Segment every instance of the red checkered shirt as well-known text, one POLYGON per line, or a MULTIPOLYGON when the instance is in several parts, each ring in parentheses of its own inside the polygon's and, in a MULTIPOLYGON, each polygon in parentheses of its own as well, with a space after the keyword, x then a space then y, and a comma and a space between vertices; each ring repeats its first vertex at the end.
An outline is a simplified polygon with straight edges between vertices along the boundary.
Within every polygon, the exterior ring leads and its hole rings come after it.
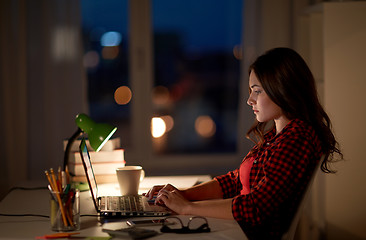
POLYGON ((312 127, 300 120, 296 119, 291 121, 280 133, 276 135, 274 130, 266 134, 264 143, 261 147, 255 146, 243 160, 243 162, 250 158, 255 158, 251 169, 249 178, 250 190, 249 194, 241 195, 242 185, 240 179, 240 168, 221 176, 214 178, 219 182, 225 198, 233 198, 232 203, 232 212, 235 219, 241 226, 249 239, 262 239, 266 238, 275 239, 280 239, 281 235, 287 230, 307 184, 322 154, 321 144, 312 127))

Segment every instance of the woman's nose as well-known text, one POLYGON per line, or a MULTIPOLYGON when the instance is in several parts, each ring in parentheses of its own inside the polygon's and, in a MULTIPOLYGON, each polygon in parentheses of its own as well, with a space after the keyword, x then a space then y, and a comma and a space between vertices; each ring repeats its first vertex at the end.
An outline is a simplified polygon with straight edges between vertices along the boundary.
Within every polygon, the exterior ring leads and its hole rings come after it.
POLYGON ((247 101, 247 103, 249 106, 253 106, 254 102, 255 103, 252 97, 250 96, 252 95, 250 95, 247 101))

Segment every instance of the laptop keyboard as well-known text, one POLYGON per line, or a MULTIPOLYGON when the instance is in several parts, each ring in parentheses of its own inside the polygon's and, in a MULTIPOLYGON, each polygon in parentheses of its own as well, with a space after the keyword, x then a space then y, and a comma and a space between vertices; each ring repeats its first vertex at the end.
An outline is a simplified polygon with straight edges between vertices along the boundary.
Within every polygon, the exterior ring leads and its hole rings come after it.
POLYGON ((110 196, 107 198, 103 198, 101 199, 106 201, 102 201, 101 204, 101 209, 105 209, 108 211, 121 211, 134 212, 138 212, 143 211, 143 205, 141 196, 110 196))

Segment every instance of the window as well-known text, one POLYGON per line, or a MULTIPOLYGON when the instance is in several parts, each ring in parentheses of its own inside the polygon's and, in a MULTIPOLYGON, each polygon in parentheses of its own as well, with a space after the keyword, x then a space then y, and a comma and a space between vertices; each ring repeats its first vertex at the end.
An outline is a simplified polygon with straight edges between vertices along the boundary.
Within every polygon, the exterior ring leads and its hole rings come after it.
POLYGON ((212 153, 235 152, 237 139, 238 99, 239 94, 241 47, 242 13, 242 0, 229 1, 221 0, 179 0, 175 1, 163 0, 153 0, 154 69, 155 73, 152 96, 155 136, 153 140, 154 152, 161 154, 212 153))
POLYGON ((109 0, 107 4, 103 1, 93 0, 82 0, 81 4, 82 14, 82 26, 84 53, 84 66, 87 72, 88 84, 88 93, 89 111, 91 118, 98 122, 104 122, 112 124, 119 128, 115 135, 120 137, 123 146, 127 146, 130 141, 129 133, 131 118, 130 99, 131 93, 129 80, 128 61, 128 0, 109 0))
POLYGON ((125 158, 129 165, 136 164, 143 165, 148 175, 163 174, 180 174, 208 173, 215 174, 219 171, 225 171, 238 163, 238 139, 243 138, 242 133, 238 131, 239 119, 240 84, 242 20, 242 0, 184 0, 171 1, 165 0, 125 1, 108 1, 82 0, 82 11, 85 57, 84 62, 88 72, 89 90, 89 104, 91 117, 97 121, 110 122, 118 127, 117 136, 121 137, 122 147, 126 149, 125 158), (116 98, 118 91, 127 92, 130 97, 122 98, 121 103, 116 98), (196 168, 192 170, 199 163, 211 166, 204 170, 196 168))

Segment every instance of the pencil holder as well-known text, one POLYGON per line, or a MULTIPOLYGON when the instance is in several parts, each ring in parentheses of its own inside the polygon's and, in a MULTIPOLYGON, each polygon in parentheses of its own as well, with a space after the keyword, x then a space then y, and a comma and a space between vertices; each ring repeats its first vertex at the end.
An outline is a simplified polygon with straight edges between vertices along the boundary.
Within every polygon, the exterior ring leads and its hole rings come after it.
POLYGON ((80 229, 80 194, 79 190, 75 189, 71 189, 61 194, 58 192, 51 191, 50 206, 50 217, 51 229, 54 231, 74 231, 80 229))

